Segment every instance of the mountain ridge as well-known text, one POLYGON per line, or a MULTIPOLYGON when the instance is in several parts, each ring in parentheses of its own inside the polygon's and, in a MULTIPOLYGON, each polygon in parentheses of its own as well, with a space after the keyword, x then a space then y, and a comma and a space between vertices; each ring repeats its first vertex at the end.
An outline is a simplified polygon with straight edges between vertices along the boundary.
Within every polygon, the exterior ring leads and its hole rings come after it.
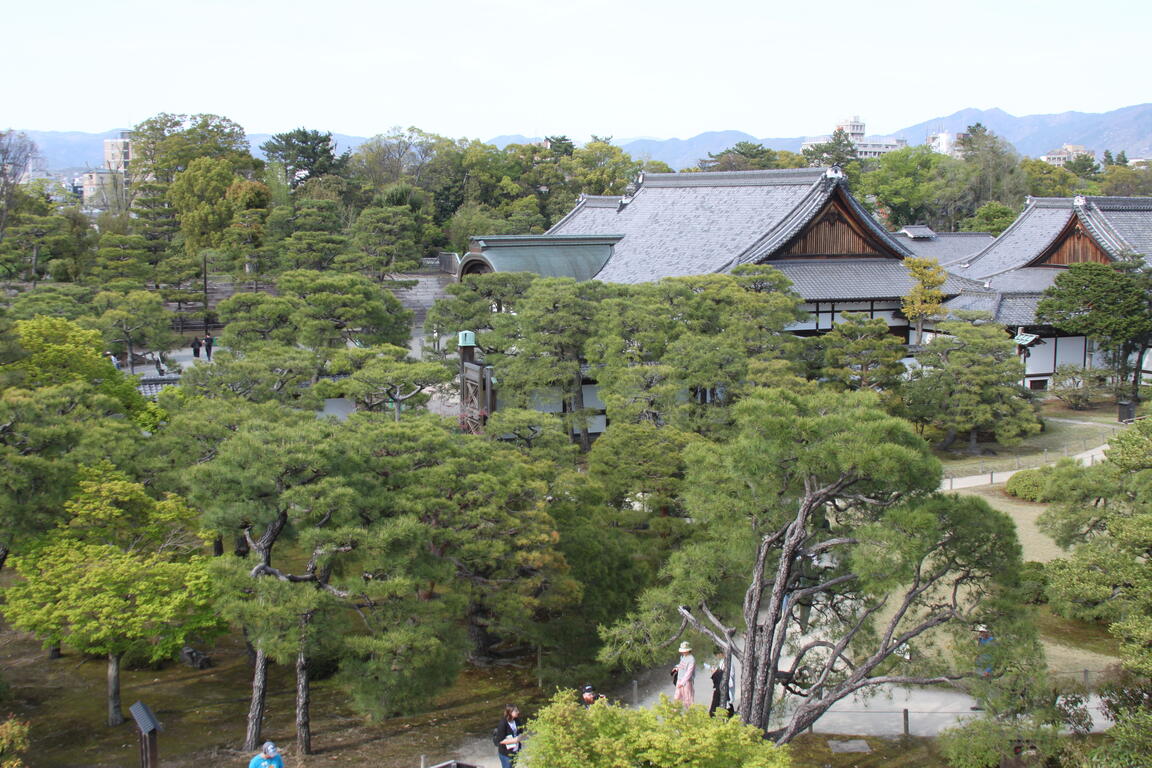
MULTIPOLYGON (((1123 150, 1131 158, 1152 156, 1152 103, 1144 103, 1099 113, 1073 111, 1017 117, 998 108, 987 109, 965 108, 946 116, 931 118, 886 135, 903 137, 912 145, 924 143, 927 136, 940 130, 958 133, 978 121, 1011 143, 1022 155, 1037 157, 1064 144, 1079 144, 1096 151, 1099 158, 1106 148, 1115 154, 1123 150)), ((711 153, 718 153, 741 141, 756 142, 772 149, 798 152, 805 137, 782 137, 760 138, 739 130, 706 131, 690 138, 638 139, 616 142, 636 159, 663 161, 676 170, 694 166, 711 153)), ((48 169, 58 171, 97 168, 103 163, 103 139, 118 137, 118 129, 97 133, 66 131, 24 131, 37 145, 48 169)), ((354 150, 369 139, 345 134, 332 133, 339 150, 354 150)), ((511 133, 495 137, 487 142, 501 148, 511 144, 542 140, 511 133)), ((270 138, 272 134, 248 134, 253 153, 260 154, 259 146, 270 138)))

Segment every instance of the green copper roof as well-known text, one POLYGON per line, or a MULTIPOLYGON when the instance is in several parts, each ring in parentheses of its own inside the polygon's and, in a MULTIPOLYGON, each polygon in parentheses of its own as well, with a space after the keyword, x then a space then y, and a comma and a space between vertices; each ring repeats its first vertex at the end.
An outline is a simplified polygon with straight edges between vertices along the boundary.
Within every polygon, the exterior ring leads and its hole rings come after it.
POLYGON ((603 267, 611 255, 613 246, 622 236, 550 235, 503 235, 473 237, 473 249, 461 258, 460 275, 476 271, 515 272, 532 272, 545 277, 569 277, 582 281, 592 279, 603 267))

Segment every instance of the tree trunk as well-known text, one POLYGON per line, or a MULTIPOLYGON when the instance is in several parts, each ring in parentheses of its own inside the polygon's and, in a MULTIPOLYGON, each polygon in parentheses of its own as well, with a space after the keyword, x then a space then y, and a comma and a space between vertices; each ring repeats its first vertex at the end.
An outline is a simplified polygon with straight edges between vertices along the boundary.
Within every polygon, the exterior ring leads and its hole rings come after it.
MULTIPOLYGON (((297 746, 299 754, 312 754, 309 710, 310 700, 309 677, 307 665, 307 657, 305 649, 305 641, 302 631, 301 643, 296 662, 296 684, 297 688, 296 705, 296 720, 297 746)), ((300 627, 304 630, 310 618, 302 618, 300 627)))
POLYGON ((575 385, 573 393, 573 405, 574 417, 579 419, 579 431, 580 449, 582 453, 589 453, 591 444, 586 415, 584 413, 585 406, 583 394, 583 376, 581 371, 578 366, 575 376, 575 385))
POLYGON ((127 342, 127 359, 131 375, 135 373, 134 364, 134 347, 130 339, 127 342))
POLYGON ((120 664, 123 653, 108 653, 107 677, 108 721, 108 726, 117 726, 125 722, 121 707, 120 684, 120 664))
POLYGON ((60 643, 56 642, 49 648, 48 657, 49 659, 53 660, 61 658, 63 656, 60 643))
POLYGON ((8 546, 4 545, 0 545, 0 569, 3 569, 10 551, 8 546))
POLYGON ((957 437, 957 433, 954 428, 950 428, 945 436, 935 447, 939 450, 948 450, 954 443, 957 437))
POLYGON ((476 660, 488 658, 492 640, 491 635, 488 630, 488 612, 482 604, 475 602, 469 604, 467 616, 467 629, 472 648, 471 657, 476 660))
POLYGON ((247 722, 246 734, 243 748, 248 751, 257 749, 261 740, 262 721, 265 709, 265 701, 267 686, 267 671, 268 661, 264 650, 257 650, 255 660, 250 707, 247 722))

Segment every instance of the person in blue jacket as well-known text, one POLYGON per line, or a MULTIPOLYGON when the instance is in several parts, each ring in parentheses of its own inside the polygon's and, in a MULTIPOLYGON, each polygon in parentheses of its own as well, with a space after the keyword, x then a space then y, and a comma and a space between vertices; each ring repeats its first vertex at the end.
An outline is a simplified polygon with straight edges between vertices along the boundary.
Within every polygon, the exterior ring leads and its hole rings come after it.
POLYGON ((274 743, 269 741, 264 743, 261 753, 254 756, 249 763, 248 768, 284 768, 284 763, 278 749, 274 743))

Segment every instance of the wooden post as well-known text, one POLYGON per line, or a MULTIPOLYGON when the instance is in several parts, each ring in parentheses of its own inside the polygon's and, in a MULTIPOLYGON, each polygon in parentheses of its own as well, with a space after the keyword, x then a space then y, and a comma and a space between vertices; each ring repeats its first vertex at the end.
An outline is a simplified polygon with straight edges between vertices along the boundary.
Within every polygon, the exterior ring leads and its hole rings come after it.
POLYGON ((903 735, 906 737, 910 736, 910 726, 909 709, 905 708, 903 710, 903 735))
POLYGON ((147 733, 140 733, 139 735, 141 768, 159 768, 160 764, 158 756, 158 740, 156 731, 151 731, 147 733))
POLYGON ((635 678, 632 681, 632 690, 633 708, 638 710, 639 706, 638 687, 638 682, 635 678))

